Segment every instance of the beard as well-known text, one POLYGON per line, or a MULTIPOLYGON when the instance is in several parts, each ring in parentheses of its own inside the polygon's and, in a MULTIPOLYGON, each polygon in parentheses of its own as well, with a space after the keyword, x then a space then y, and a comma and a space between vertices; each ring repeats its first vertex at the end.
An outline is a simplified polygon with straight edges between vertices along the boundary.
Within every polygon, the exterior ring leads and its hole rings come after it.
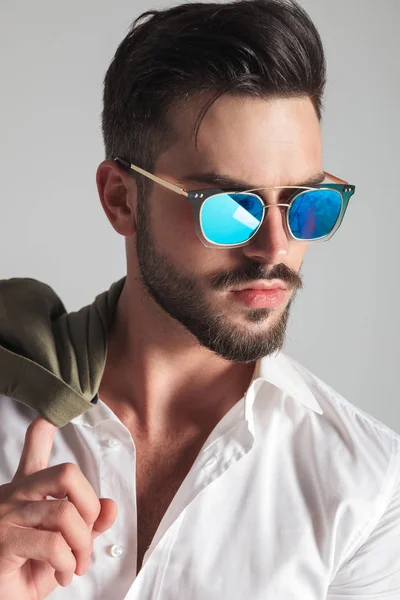
POLYGON ((211 288, 216 291, 223 290, 258 280, 279 279, 285 282, 292 291, 291 299, 278 319, 272 320, 277 311, 268 308, 247 310, 246 318, 252 327, 241 326, 229 320, 229 315, 219 312, 207 302, 203 290, 195 277, 179 269, 168 255, 159 250, 152 235, 148 210, 141 205, 146 203, 139 202, 138 211, 136 242, 141 281, 150 296, 164 312, 181 324, 195 337, 201 345, 226 360, 243 363, 250 363, 280 351, 284 345, 291 306, 295 297, 297 290, 302 288, 302 280, 299 274, 283 264, 275 265, 268 273, 262 264, 251 260, 247 265, 234 272, 219 273, 211 279, 211 288), (269 318, 271 322, 266 328, 265 324, 269 318))

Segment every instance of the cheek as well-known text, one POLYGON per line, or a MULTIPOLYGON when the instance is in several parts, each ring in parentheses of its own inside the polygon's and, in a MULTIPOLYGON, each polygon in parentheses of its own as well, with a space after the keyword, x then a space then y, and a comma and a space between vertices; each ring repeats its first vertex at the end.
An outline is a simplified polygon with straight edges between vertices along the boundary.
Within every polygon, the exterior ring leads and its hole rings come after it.
POLYGON ((310 244, 308 243, 302 243, 293 241, 289 247, 289 254, 288 256, 290 265, 288 264, 289 267, 297 271, 299 270, 303 261, 310 244))
POLYGON ((181 267, 184 272, 204 279, 207 286, 211 276, 221 272, 237 268, 238 264, 239 251, 234 249, 222 250, 207 247, 201 242, 196 233, 192 206, 187 200, 173 197, 172 199, 166 197, 152 203, 151 226, 153 238, 159 252, 168 255, 176 267, 181 267))
POLYGON ((184 198, 172 192, 172 196, 168 193, 161 196, 152 198, 151 215, 151 225, 154 238, 157 245, 162 252, 166 252, 178 260, 177 261, 187 262, 191 256, 208 250, 200 241, 196 234, 193 210, 191 204, 184 198))

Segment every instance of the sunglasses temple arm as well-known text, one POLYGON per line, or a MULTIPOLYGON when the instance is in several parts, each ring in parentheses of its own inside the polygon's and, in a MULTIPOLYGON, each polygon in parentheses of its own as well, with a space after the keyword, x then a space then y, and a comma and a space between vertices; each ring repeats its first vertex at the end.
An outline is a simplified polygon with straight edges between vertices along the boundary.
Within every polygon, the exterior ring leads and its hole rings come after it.
POLYGON ((187 192, 178 186, 165 180, 154 175, 141 168, 134 165, 123 159, 119 158, 113 159, 118 163, 119 163, 130 169, 140 173, 141 174, 159 184, 181 195, 188 197, 188 192, 187 192))
POLYGON ((324 171, 325 176, 330 179, 336 183, 341 184, 348 184, 348 182, 339 178, 336 177, 331 174, 327 173, 329 172, 324 171))

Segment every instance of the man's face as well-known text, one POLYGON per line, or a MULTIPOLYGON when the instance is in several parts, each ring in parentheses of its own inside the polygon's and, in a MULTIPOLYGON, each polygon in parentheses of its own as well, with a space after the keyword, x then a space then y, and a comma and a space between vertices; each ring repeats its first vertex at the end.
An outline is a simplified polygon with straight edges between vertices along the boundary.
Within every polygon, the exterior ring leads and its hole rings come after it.
MULTIPOLYGON (((185 197, 155 184, 151 194, 138 209, 136 248, 141 280, 150 296, 172 317, 191 332, 201 344, 227 360, 249 363, 277 351, 283 346, 290 307, 297 289, 301 288, 300 268, 308 245, 288 238, 282 220, 286 218, 286 208, 269 208, 262 227, 247 246, 232 249, 206 248, 196 235, 192 207, 185 197), (274 279, 288 287, 272 308, 257 303, 257 298, 249 307, 231 290, 274 279)), ((211 172, 244 182, 247 189, 300 184, 323 170, 320 125, 311 101, 307 98, 267 101, 250 98, 236 98, 226 95, 219 98, 206 114, 200 128, 197 149, 192 135, 194 119, 199 106, 195 104, 174 119, 177 141, 157 161, 154 173, 188 190, 219 187, 200 180, 202 174, 211 172)), ((267 204, 285 203, 280 189, 260 192, 267 204)))

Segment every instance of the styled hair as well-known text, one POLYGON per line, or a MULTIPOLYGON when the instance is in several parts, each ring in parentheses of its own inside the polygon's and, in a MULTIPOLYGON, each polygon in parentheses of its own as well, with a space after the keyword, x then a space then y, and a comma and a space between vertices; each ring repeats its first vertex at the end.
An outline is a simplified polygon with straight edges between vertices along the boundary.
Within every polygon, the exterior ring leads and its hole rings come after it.
MULTIPOLYGON (((202 118, 215 100, 225 93, 240 96, 258 97, 264 99, 309 96, 321 121, 322 99, 326 81, 326 64, 322 42, 316 28, 305 10, 294 0, 237 0, 229 3, 191 2, 163 10, 151 10, 143 13, 134 21, 128 33, 117 49, 105 76, 103 101, 102 124, 106 158, 120 157, 151 171, 157 158, 173 141, 173 127, 172 116, 175 110, 195 97, 206 98, 194 124, 195 143, 202 118)), ((142 176, 134 174, 140 191, 144 194, 147 188, 142 176)))

